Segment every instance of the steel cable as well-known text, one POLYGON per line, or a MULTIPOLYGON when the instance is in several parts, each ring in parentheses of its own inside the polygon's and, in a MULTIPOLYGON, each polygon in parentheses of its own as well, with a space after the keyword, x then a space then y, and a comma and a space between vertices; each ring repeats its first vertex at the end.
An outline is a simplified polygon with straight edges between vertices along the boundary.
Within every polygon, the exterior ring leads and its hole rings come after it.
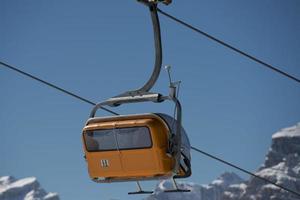
POLYGON ((158 12, 167 17, 184 26, 206 37, 228 48, 260 64, 286 77, 299 83, 300 83, 300 79, 285 72, 257 58, 229 44, 211 35, 183 21, 165 12, 160 9, 158 9, 158 12))
MULTIPOLYGON (((94 106, 97 104, 87 99, 73 93, 67 90, 57 86, 53 84, 39 78, 35 76, 10 65, 0 61, 0 65, 1 65, 14 71, 18 73, 26 76, 39 82, 57 90, 63 93, 76 98, 77 99, 94 106)), ((297 192, 280 185, 273 182, 263 177, 258 176, 251 172, 229 162, 215 156, 192 146, 191 149, 199 153, 211 158, 220 162, 236 169, 254 177, 260 179, 273 185, 283 190, 298 196, 299 197, 300 197, 300 193, 297 192)), ((102 107, 100 108, 110 113, 115 115, 119 115, 119 114, 106 108, 102 107)))

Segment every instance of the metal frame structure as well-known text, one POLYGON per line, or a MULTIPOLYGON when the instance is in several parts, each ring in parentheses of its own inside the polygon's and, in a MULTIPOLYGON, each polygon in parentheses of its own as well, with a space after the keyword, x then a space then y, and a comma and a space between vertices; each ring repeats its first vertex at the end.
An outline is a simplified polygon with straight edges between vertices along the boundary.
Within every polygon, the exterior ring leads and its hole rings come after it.
MULTIPOLYGON (((155 58, 155 62, 154 66, 153 71, 148 81, 140 88, 135 90, 131 90, 114 97, 108 99, 95 105, 90 114, 90 118, 94 118, 96 113, 98 109, 104 106, 108 106, 115 107, 124 104, 145 102, 149 102, 160 103, 166 100, 172 101, 175 104, 177 113, 176 114, 176 119, 178 123, 176 123, 176 133, 172 133, 170 140, 170 149, 171 155, 175 157, 175 163, 172 180, 174 184, 175 189, 169 191, 176 192, 185 192, 188 190, 179 190, 174 180, 179 172, 180 168, 181 150, 181 134, 182 112, 182 108, 180 102, 176 96, 176 83, 172 83, 170 79, 170 92, 168 96, 165 96, 159 93, 154 93, 150 91, 156 82, 160 74, 162 63, 162 50, 161 37, 160 24, 158 15, 157 10, 157 4, 161 2, 167 5, 171 3, 171 0, 136 0, 139 2, 147 6, 149 9, 152 21, 153 30, 154 34, 155 58)), ((135 194, 148 193, 141 189, 140 185, 137 181, 139 191, 130 193, 128 194, 135 194)))
POLYGON ((91 112, 90 117, 93 118, 96 112, 100 107, 104 106, 108 106, 115 107, 123 104, 145 102, 149 102, 160 103, 166 100, 173 101, 176 107, 177 111, 177 115, 176 120, 178 121, 177 126, 177 133, 173 134, 171 139, 172 147, 171 151, 176 159, 176 163, 174 173, 178 173, 180 168, 180 161, 181 155, 180 151, 181 143, 181 130, 182 114, 182 110, 180 102, 176 96, 176 87, 174 87, 174 84, 170 83, 170 96, 164 96, 158 93, 154 93, 150 92, 150 91, 156 82, 160 74, 162 63, 162 50, 160 24, 158 15, 157 10, 157 4, 161 2, 165 3, 167 5, 172 2, 169 0, 139 0, 137 1, 147 6, 149 9, 152 21, 153 31, 154 35, 155 57, 155 62, 154 66, 153 71, 148 81, 140 88, 135 90, 131 90, 102 102, 98 103, 91 112))

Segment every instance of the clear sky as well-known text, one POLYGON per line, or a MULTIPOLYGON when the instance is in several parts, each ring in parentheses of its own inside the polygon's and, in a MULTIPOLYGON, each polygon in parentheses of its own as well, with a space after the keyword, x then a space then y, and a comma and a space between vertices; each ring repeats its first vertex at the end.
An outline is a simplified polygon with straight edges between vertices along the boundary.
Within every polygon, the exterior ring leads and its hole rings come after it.
MULTIPOLYGON (((38 0, 0 0, 0 60, 7 62, 35 75, 65 88, 94 101, 100 101, 130 89, 134 89, 142 85, 151 72, 153 63, 153 40, 150 17, 147 9, 133 0, 122 1, 38 0)), ((271 141, 271 135, 281 128, 293 125, 300 121, 300 85, 257 64, 161 16, 161 20, 164 55, 163 63, 172 65, 174 79, 183 81, 180 97, 183 105, 183 122, 193 145, 254 172, 263 162, 271 141)), ((92 107, 0 66, 0 126, 0 175, 12 175, 18 178, 36 176, 46 190, 58 192, 62 199, 82 200, 87 199, 120 199, 125 200, 142 198, 128 196, 127 192, 135 189, 135 183, 105 184, 97 184, 89 180, 83 156, 81 140, 81 131, 92 107)), ((259 58, 295 76, 300 77, 300 0, 256 0, 242 1, 236 0, 226 1, 206 0, 174 1, 173 4, 162 9, 259 58)), ((226 170, 236 171, 201 155, 192 153, 193 176, 187 180, 199 183, 208 183, 226 170)), ((124 106, 116 109, 119 113, 160 112, 172 113, 172 105, 165 104, 147 104, 124 106)), ((163 71, 154 91, 167 92, 167 74, 163 71)), ((155 182, 143 184, 149 189, 155 186, 155 182)))

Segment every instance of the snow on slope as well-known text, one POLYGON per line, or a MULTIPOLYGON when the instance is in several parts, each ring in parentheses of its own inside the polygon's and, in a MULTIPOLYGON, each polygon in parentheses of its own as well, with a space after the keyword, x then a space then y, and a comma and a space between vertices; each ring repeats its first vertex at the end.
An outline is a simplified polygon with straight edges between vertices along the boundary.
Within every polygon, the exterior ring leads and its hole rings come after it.
POLYGON ((229 172, 222 174, 218 179, 214 180, 211 184, 207 185, 200 185, 193 183, 179 183, 178 186, 181 189, 186 189, 191 190, 191 192, 181 193, 168 193, 162 192, 169 189, 173 189, 172 184, 170 181, 164 181, 160 182, 155 190, 154 194, 150 195, 147 199, 148 200, 189 200, 214 200, 221 199, 224 191, 229 187, 236 184, 241 184, 243 181, 239 176, 233 173, 227 173, 229 172))
MULTIPOLYGON (((145 200, 217 200, 299 200, 300 198, 294 195, 282 190, 275 186, 259 179, 254 178, 244 181, 233 173, 224 173, 222 176, 208 185, 200 185, 193 183, 180 183, 178 187, 185 189, 190 189, 191 193, 164 193, 163 190, 170 189, 171 183, 167 181, 162 181, 157 187, 154 193, 145 200)), ((266 156, 264 164, 259 168, 255 174, 299 193, 300 193, 300 122, 297 125, 283 129, 272 136, 272 144, 270 149, 266 156)))
POLYGON ((58 194, 54 193, 47 193, 45 190, 41 188, 39 183, 38 182, 35 177, 26 178, 18 180, 10 176, 3 176, 5 177, 0 177, 0 200, 59 200, 58 194))
POLYGON ((272 136, 272 139, 281 138, 279 137, 291 138, 296 137, 300 137, 300 123, 299 123, 296 125, 291 127, 285 128, 280 131, 276 133, 272 136))
MULTIPOLYGON (((265 162, 255 174, 258 175, 269 180, 299 193, 300 193, 300 122, 297 125, 283 129, 272 136, 272 144, 270 149, 266 157, 265 162)), ((240 196, 244 199, 250 199, 252 195, 257 200, 273 199, 280 200, 295 200, 300 198, 287 192, 280 189, 261 180, 252 178, 248 181, 247 188, 246 192, 240 196)))

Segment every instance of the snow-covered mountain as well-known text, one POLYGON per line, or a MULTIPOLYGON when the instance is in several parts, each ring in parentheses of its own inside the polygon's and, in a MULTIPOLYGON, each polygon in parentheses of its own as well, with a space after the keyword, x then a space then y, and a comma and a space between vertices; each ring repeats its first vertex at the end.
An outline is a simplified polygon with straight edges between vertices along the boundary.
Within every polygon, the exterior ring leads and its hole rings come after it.
MULTIPOLYGON (((300 122, 296 125, 288 128, 283 129, 272 136, 272 144, 270 149, 266 157, 265 162, 255 174, 299 193, 300 193, 300 122)), ((244 193, 240 194, 238 198, 226 198, 229 200, 245 199, 246 200, 255 198, 257 200, 263 200, 267 199, 278 200, 295 200, 300 198, 263 181, 256 178, 251 178, 247 183, 247 187, 244 193)))
POLYGON ((17 180, 13 177, 9 176, 2 176, 4 177, 0 177, 0 200, 59 200, 58 194, 54 193, 48 193, 43 189, 41 187, 38 181, 33 177, 17 180))
MULTIPOLYGON (((171 182, 167 181, 163 181, 157 185, 154 194, 150 195, 146 200, 204 200, 295 200, 299 200, 300 198, 292 194, 282 190, 257 178, 251 178, 246 181, 244 181, 234 173, 225 173, 208 185, 200 185, 193 183, 179 183, 179 188, 192 190, 188 193, 164 193, 163 190, 172 188, 171 182)), ((297 125, 283 129, 272 136, 272 145, 266 157, 264 164, 259 168, 255 174, 294 191, 300 193, 300 122, 297 125)))

